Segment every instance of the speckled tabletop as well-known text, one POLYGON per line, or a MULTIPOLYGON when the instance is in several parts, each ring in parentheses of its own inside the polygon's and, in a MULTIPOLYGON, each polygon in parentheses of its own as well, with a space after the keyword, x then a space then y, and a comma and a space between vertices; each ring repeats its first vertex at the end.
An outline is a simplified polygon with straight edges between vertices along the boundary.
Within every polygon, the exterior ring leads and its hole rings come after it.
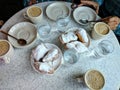
MULTIPOLYGON (((105 79, 105 85, 103 89, 101 90, 119 90, 120 84, 120 49, 119 44, 113 32, 111 30, 110 33, 107 37, 99 40, 95 40, 91 39, 91 43, 89 48, 93 47, 102 40, 110 40, 114 45, 114 52, 98 60, 94 60, 84 57, 80 56, 82 57, 78 60, 78 62, 68 67, 64 66, 66 65, 61 65, 59 69, 52 75, 43 75, 39 74, 33 70, 33 69, 30 62, 31 49, 38 45, 41 42, 38 38, 36 41, 31 47, 23 49, 19 49, 15 48, 15 52, 14 55, 9 64, 1 64, 0 67, 0 90, 90 90, 83 84, 81 84, 76 81, 75 77, 81 75, 90 69, 94 69, 98 70, 104 75, 105 79)), ((14 15, 7 21, 1 29, 8 31, 13 25, 19 22, 26 21, 23 17, 23 13, 25 12, 27 8, 25 8, 14 15)), ((51 39, 45 42, 55 43, 53 44, 55 44, 59 46, 59 43, 57 39, 58 35, 58 33, 54 31, 55 27, 54 29, 55 22, 48 19, 44 12, 44 19, 49 21, 53 26, 52 30, 53 30, 54 37, 51 37, 51 39)), ((86 30, 90 28, 86 27, 83 27, 76 23, 72 17, 72 12, 71 13, 71 21, 68 28, 75 27, 81 27, 86 28, 86 30)), ((44 10, 45 12, 45 7, 52 2, 43 2, 45 3, 40 3, 35 5, 41 6, 44 10)), ((0 39, 6 39, 6 36, 0 33, 0 39)), ((67 4, 70 8, 71 3, 66 3, 66 6, 67 4)), ((71 8, 69 9, 72 11, 71 8)))

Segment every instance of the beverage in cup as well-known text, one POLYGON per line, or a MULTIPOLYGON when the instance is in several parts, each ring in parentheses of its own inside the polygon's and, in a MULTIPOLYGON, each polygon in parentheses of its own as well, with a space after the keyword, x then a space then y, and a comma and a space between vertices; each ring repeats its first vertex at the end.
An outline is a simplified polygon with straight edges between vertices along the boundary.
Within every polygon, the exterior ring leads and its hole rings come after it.
POLYGON ((0 40, 0 62, 2 62, 9 63, 11 58, 12 58, 14 51, 13 47, 12 46, 9 42, 10 41, 4 40, 0 40))
POLYGON ((104 87, 105 81, 103 74, 99 71, 97 70, 89 70, 81 77, 77 78, 78 82, 84 82, 89 89, 92 90, 100 90, 104 87))
POLYGON ((95 39, 100 39, 108 35, 110 31, 110 28, 106 23, 102 22, 97 22, 94 26, 93 30, 92 31, 92 38, 95 39))
POLYGON ((28 8, 25 14, 24 15, 25 18, 30 20, 31 21, 36 24, 40 22, 41 22, 41 21, 43 17, 43 11, 41 7, 37 6, 32 6, 28 7, 28 8))

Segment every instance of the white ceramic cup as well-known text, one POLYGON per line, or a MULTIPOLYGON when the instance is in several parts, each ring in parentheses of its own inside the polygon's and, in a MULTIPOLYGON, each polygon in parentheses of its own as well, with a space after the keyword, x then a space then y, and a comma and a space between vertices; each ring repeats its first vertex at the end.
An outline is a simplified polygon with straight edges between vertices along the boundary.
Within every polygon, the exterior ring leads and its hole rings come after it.
POLYGON ((36 24, 42 21, 43 15, 43 11, 41 7, 37 6, 30 6, 30 8, 29 6, 27 10, 25 14, 24 12, 24 18, 28 19, 32 22, 36 24))
POLYGON ((0 40, 0 62, 10 63, 10 59, 11 59, 14 53, 14 49, 10 43, 8 42, 10 41, 4 40, 0 40))
POLYGON ((94 26, 91 34, 93 39, 100 39, 104 37, 109 34, 110 30, 110 28, 106 23, 102 22, 97 22, 94 26))
POLYGON ((100 90, 104 87, 105 81, 103 74, 101 72, 97 70, 88 70, 84 75, 78 78, 77 77, 78 82, 84 83, 82 82, 84 82, 89 89, 92 90, 100 90))

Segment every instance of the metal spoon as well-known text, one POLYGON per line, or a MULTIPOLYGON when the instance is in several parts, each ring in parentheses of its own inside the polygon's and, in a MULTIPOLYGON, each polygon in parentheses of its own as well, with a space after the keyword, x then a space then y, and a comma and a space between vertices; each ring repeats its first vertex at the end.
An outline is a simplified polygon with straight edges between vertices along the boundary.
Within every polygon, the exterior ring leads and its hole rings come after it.
POLYGON ((9 36, 17 40, 17 41, 21 46, 22 44, 22 46, 27 44, 27 41, 23 39, 18 39, 15 37, 1 30, 0 32, 9 36))
POLYGON ((99 22, 103 20, 99 19, 101 20, 92 20, 90 21, 86 19, 80 19, 79 22, 85 24, 89 23, 90 22, 99 22))

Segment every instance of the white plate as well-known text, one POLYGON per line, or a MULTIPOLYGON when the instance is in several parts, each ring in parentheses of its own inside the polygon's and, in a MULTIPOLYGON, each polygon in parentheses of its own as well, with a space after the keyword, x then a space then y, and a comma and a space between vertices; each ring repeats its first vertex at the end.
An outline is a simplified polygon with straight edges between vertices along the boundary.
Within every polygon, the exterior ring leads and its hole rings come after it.
POLYGON ((58 16, 64 15, 65 16, 69 16, 70 12, 69 8, 66 6, 64 2, 57 2, 53 3, 48 6, 47 5, 46 11, 46 15, 52 20, 56 20, 58 16))
MULTIPOLYGON (((54 44, 48 43, 44 43, 44 44, 49 50, 53 48, 57 49, 59 53, 59 57, 54 61, 56 62, 53 62, 55 72, 57 68, 58 69, 60 66, 62 62, 63 56, 62 55, 62 51, 58 48, 59 47, 54 44)), ((34 63, 35 61, 34 60, 33 51, 31 54, 31 64, 34 70, 39 73, 41 74, 43 73, 41 72, 35 68, 34 63)), ((47 72, 45 73, 42 74, 49 74, 47 72)), ((33 50, 34 50, 34 49, 33 48, 33 50)))
POLYGON ((94 10, 90 8, 85 6, 83 6, 76 8, 73 12, 73 16, 76 22, 82 25, 86 25, 84 24, 79 22, 80 19, 86 19, 91 21, 92 20, 96 20, 97 15, 95 11, 94 10))
POLYGON ((27 44, 23 46, 19 45, 15 39, 11 37, 8 36, 8 39, 14 47, 20 48, 24 48, 30 46, 35 39, 36 39, 37 35, 37 30, 35 26, 31 23, 27 22, 21 22, 16 24, 9 30, 9 32, 8 33, 19 39, 22 38, 20 39, 25 39, 27 42, 27 44))

